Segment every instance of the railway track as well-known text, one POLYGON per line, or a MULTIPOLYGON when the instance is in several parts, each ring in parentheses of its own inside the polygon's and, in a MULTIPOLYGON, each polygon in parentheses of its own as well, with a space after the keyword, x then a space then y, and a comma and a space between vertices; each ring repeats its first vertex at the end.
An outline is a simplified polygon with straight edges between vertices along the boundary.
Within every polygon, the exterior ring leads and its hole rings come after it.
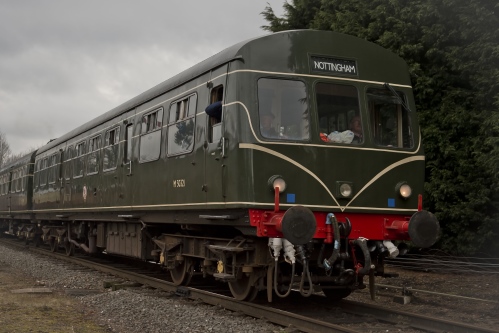
POLYGON ((388 267, 396 267, 421 271, 430 271, 456 273, 499 275, 499 258, 462 257, 458 257, 442 254, 444 253, 430 253, 426 254, 407 254, 393 258, 387 258, 386 262, 388 267))
MULTIPOLYGON (((130 262, 121 261, 109 256, 109 258, 80 256, 69 257, 65 255, 42 248, 28 247, 31 252, 48 256, 74 264, 82 266, 142 284, 183 297, 187 297, 250 316, 263 319, 276 324, 306 332, 365 332, 366 324, 380 332, 392 329, 414 332, 499 332, 466 324, 400 311, 395 311, 381 307, 357 302, 344 300, 337 303, 332 303, 324 297, 314 295, 306 300, 297 295, 289 299, 277 299, 272 305, 262 299, 252 303, 238 301, 229 296, 229 290, 214 285, 202 291, 194 280, 193 287, 177 287, 165 278, 170 274, 161 274, 157 271, 143 265, 133 267, 130 262)), ((20 248, 27 247, 23 243, 5 239, 0 239, 1 243, 20 248)))

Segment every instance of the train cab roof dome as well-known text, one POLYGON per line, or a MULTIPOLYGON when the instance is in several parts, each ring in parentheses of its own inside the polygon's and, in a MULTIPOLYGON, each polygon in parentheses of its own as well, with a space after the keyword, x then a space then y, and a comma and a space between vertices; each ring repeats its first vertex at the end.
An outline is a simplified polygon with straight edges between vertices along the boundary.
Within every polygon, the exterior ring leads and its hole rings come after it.
POLYGON ((375 44, 356 37, 329 31, 309 30, 287 30, 242 41, 223 50, 118 106, 42 147, 38 151, 38 155, 88 130, 161 95, 174 88, 181 85, 222 65, 235 60, 240 60, 241 67, 248 69, 256 69, 262 71, 305 73, 309 71, 309 64, 308 55, 313 54, 321 55, 328 54, 333 54, 338 57, 355 58, 360 58, 370 66, 371 77, 376 77, 376 60, 382 57, 384 62, 405 63, 396 55, 375 44))

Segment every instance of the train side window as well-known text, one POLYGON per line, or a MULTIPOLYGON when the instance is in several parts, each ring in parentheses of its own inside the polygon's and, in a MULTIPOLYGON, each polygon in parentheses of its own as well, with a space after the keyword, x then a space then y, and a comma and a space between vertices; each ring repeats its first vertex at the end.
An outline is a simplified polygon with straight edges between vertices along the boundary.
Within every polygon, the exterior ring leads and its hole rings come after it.
POLYGON ((48 162, 48 158, 44 158, 41 163, 40 182, 40 186, 43 186, 47 184, 47 175, 48 169, 47 171, 48 162))
POLYGON ((35 162, 34 175, 34 183, 33 185, 36 190, 39 186, 40 174, 40 160, 38 160, 35 162))
POLYGON ((353 86, 328 83, 318 83, 315 88, 321 140, 330 143, 336 143, 359 144, 363 142, 363 134, 362 123, 359 110, 359 101, 357 88, 353 86))
POLYGON ((2 185, 2 194, 5 195, 7 194, 7 185, 8 187, 7 178, 8 175, 7 174, 3 176, 2 185))
POLYGON ((26 185, 27 179, 28 177, 27 166, 23 166, 22 171, 23 176, 22 179, 21 186, 21 190, 24 192, 26 185))
POLYGON ((24 169, 22 167, 19 169, 19 173, 18 177, 19 177, 17 188, 17 192, 21 192, 22 190, 22 184, 24 176, 24 169))
POLYGON ((124 162, 125 164, 129 163, 132 159, 132 148, 133 128, 133 124, 130 124, 126 126, 125 133, 125 141, 126 141, 124 153, 124 162))
POLYGON ((260 133, 262 137, 274 140, 284 140, 303 141, 309 139, 309 131, 310 127, 308 102, 306 86, 304 82, 296 80, 272 79, 263 78, 258 80, 258 101, 260 125, 260 133))
POLYGON ((103 152, 103 171, 108 171, 116 169, 117 165, 119 149, 120 126, 107 131, 105 137, 105 142, 103 152))
POLYGON ((400 103, 405 99, 405 95, 401 92, 397 92, 398 96, 396 96, 389 90, 383 89, 369 88, 367 92, 371 128, 374 138, 375 145, 397 148, 413 148, 413 132, 411 127, 409 111, 400 103))
POLYGON ((100 155, 101 141, 101 136, 99 135, 92 138, 90 138, 88 147, 87 162, 87 175, 97 174, 99 170, 100 155))
POLYGON ((19 170, 15 170, 14 172, 13 181, 13 188, 12 192, 19 192, 19 170))
POLYGON ((68 147, 65 154, 64 155, 65 159, 64 164, 64 176, 66 180, 69 180, 71 177, 71 167, 72 163, 71 163, 73 152, 73 147, 71 146, 69 147, 68 147))
POLYGON ((23 172, 22 168, 19 168, 18 171, 17 177, 16 192, 21 192, 22 184, 21 184, 23 176, 23 172))
POLYGON ((49 157, 48 181, 49 184, 54 184, 56 180, 57 170, 58 162, 57 164, 56 158, 56 154, 55 154, 49 157))
POLYGON ((75 147, 75 156, 73 160, 73 178, 78 178, 83 176, 84 167, 85 147, 85 142, 79 142, 75 147))
POLYGON ((159 158, 161 150, 161 132, 163 121, 163 108, 160 108, 144 115, 141 121, 141 131, 139 149, 139 162, 147 162, 156 160, 159 158))
POLYGON ((194 144, 194 131, 197 97, 196 93, 174 102, 170 106, 170 112, 168 130, 168 140, 167 155, 172 156, 186 153, 192 151, 194 144))
MULTIPOLYGON (((221 139, 222 135, 222 126, 221 122, 223 117, 222 111, 219 116, 209 116, 208 123, 208 129, 209 141, 210 143, 217 142, 221 139)), ((210 95, 210 105, 216 102, 223 102, 223 96, 224 92, 223 85, 220 85, 213 88, 210 95)))

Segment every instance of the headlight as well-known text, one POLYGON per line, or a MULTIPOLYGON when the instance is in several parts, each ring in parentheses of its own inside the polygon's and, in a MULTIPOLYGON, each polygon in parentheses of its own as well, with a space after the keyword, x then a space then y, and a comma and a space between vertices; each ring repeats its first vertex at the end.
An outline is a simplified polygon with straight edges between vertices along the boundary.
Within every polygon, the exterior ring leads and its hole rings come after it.
POLYGON ((274 175, 269 178, 268 183, 268 184, 273 192, 277 186, 278 188, 279 186, 279 192, 282 193, 285 191, 286 187, 286 183, 282 177, 281 175, 274 175))
POLYGON ((346 199, 347 198, 351 198, 353 194, 353 183, 348 181, 336 181, 335 192, 336 197, 338 198, 342 198, 346 199))
POLYGON ((401 197, 405 199, 408 199, 411 195, 412 194, 412 190, 410 186, 405 182, 401 182, 397 184, 396 189, 396 190, 401 197))
POLYGON ((340 187, 340 192, 341 196, 346 197, 350 197, 352 193, 352 189, 350 185, 351 184, 343 183, 340 187))

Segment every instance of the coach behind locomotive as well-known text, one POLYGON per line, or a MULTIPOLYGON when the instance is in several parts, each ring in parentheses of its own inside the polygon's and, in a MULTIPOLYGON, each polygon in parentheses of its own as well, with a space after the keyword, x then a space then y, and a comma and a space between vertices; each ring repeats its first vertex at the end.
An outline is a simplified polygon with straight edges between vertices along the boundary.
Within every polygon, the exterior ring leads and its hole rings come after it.
POLYGON ((274 295, 285 297, 294 287, 306 297, 321 289, 329 297, 336 299, 348 296, 352 290, 364 288, 363 276, 384 275, 384 257, 398 254, 396 243, 411 240, 415 246, 429 247, 438 239, 439 225, 433 214, 422 210, 424 158, 407 68, 402 59, 376 45, 354 37, 331 32, 306 30, 280 32, 236 44, 40 148, 35 153, 0 170, 0 221, 9 225, 10 232, 28 240, 40 240, 51 245, 53 252, 63 247, 69 256, 78 248, 91 254, 100 251, 147 260, 154 260, 168 270, 175 285, 188 284, 193 275, 197 274, 228 282, 234 298, 251 301, 259 290, 266 290, 269 302, 274 295), (345 133, 352 119, 358 116, 363 132, 362 140, 351 143, 322 139, 331 133, 345 133), (219 100, 222 107, 219 119, 210 119, 204 109, 219 100), (258 130, 264 123, 276 133, 272 137, 258 130), (263 115, 269 112, 274 116, 270 125, 263 115), (28 180, 19 188, 19 178, 28 180), (22 199, 16 207, 14 197, 22 199))

